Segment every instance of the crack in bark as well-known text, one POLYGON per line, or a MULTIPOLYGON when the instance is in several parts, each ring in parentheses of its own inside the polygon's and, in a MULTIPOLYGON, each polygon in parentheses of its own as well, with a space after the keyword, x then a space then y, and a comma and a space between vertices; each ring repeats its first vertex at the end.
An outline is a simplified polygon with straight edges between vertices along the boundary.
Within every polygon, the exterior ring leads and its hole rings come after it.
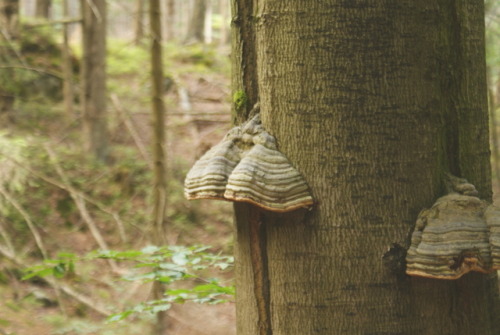
POLYGON ((249 216, 250 234, 250 244, 251 260, 253 269, 254 289, 254 293, 257 306, 259 335, 273 335, 271 320, 270 305, 270 290, 268 270, 267 251, 267 236, 265 227, 262 222, 262 211, 255 207, 250 210, 249 216))

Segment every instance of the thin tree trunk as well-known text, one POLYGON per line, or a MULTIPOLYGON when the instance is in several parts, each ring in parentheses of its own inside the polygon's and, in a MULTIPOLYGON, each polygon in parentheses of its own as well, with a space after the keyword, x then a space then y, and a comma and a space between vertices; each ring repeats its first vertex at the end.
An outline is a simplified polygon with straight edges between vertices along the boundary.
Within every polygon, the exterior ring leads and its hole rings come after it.
POLYGON ((35 11, 35 16, 40 18, 49 19, 51 4, 52 6, 52 1, 50 0, 36 0, 35 11))
POLYGON ((204 25, 203 42, 206 44, 210 44, 212 41, 213 30, 212 29, 212 10, 213 12, 212 5, 212 0, 205 0, 206 2, 204 25))
POLYGON ((203 42, 205 38, 204 33, 205 29, 205 25, 207 4, 207 0, 195 0, 192 12, 188 26, 188 30, 187 35, 185 39, 186 42, 203 42))
MULTIPOLYGON (((63 85, 63 89, 64 103, 66 114, 70 116, 74 116, 73 102, 74 102, 73 79, 73 69, 70 49, 69 42, 69 24, 63 24, 63 43, 62 47, 63 69, 63 74, 64 78, 63 85)), ((68 0, 63 0, 63 18, 69 18, 69 13, 68 0)))
POLYGON ((165 41, 169 41, 174 40, 176 35, 177 35, 176 30, 176 17, 177 13, 176 4, 175 0, 166 0, 166 8, 164 18, 165 16, 164 23, 165 30, 164 39, 165 41))
POLYGON ((371 2, 331 0, 325 1, 259 1, 257 8, 252 0, 233 0, 233 52, 235 97, 246 96, 247 106, 235 103, 236 121, 246 120, 250 106, 259 100, 263 126, 277 138, 279 148, 306 178, 316 202, 312 211, 300 210, 287 214, 273 215, 246 204, 236 204, 236 246, 237 329, 239 335, 368 334, 423 334, 484 335, 499 334, 497 275, 469 274, 456 281, 434 280, 405 276, 404 254, 395 265, 386 267, 382 260, 383 255, 407 248, 417 214, 446 192, 442 177, 446 171, 464 177, 476 185, 482 198, 491 200, 484 46, 484 4, 480 0, 371 2))
POLYGON ((220 29, 220 39, 219 43, 221 47, 227 45, 228 41, 228 34, 229 22, 228 17, 229 19, 229 5, 227 0, 219 0, 220 14, 222 19, 222 23, 220 29))
POLYGON ((498 126, 496 114, 496 98, 492 81, 492 75, 491 70, 488 66, 487 72, 488 86, 488 95, 490 124, 491 140, 493 171, 495 172, 494 179, 496 186, 499 186, 500 176, 500 155, 498 133, 498 126))
POLYGON ((135 34, 134 41, 136 45, 140 44, 142 40, 144 35, 144 31, 143 26, 144 22, 143 17, 144 19, 144 0, 136 0, 136 6, 135 27, 135 34))
POLYGON ((18 38, 19 32, 19 0, 0 0, 0 41, 5 39, 9 40, 18 38))
MULTIPOLYGON (((149 14, 151 37, 151 74, 152 82, 153 142, 154 177, 153 194, 153 222, 154 226, 152 232, 153 241, 157 246, 164 245, 166 240, 165 232, 165 216, 167 204, 166 162, 165 155, 166 134, 165 133, 165 108, 163 98, 163 82, 164 78, 163 73, 161 37, 161 16, 159 0, 149 0, 149 14)), ((161 311, 157 313, 157 317, 154 334, 157 335, 165 335, 167 330, 167 311, 161 311)), ((164 285, 156 280, 153 285, 153 298, 158 300, 164 297, 164 285)))
POLYGON ((82 71, 82 81, 81 96, 83 115, 83 127, 85 147, 88 153, 92 154, 98 160, 105 161, 108 155, 108 137, 106 103, 107 94, 106 85, 106 64, 105 60, 106 52, 106 0, 81 0, 82 18, 83 19, 82 28, 83 54, 81 67, 82 71))

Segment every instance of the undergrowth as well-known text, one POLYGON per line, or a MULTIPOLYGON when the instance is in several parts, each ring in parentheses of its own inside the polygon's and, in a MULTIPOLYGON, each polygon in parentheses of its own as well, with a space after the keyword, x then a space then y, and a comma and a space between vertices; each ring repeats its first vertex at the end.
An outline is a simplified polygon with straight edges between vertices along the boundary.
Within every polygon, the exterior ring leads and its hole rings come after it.
MULTIPOLYGON (((108 164, 97 162, 82 149, 80 114, 66 115, 57 96, 53 99, 38 99, 39 91, 23 93, 19 87, 25 80, 32 81, 41 73, 24 69, 14 76, 15 85, 9 88, 9 94, 16 96, 16 120, 0 134, 0 254, 4 257, 0 264, 0 286, 13 285, 17 288, 11 305, 45 311, 43 319, 53 327, 53 334, 136 334, 153 320, 151 315, 172 305, 186 302, 213 303, 230 300, 233 293, 231 267, 231 246, 230 207, 226 204, 187 203, 183 196, 183 180, 196 151, 185 147, 186 138, 190 133, 181 129, 187 126, 182 116, 176 118, 175 136, 170 137, 168 193, 167 221, 169 246, 150 247, 152 228, 151 210, 152 174, 149 164, 139 152, 137 145, 125 129, 122 121, 110 103, 110 124, 111 156, 108 164), (165 299, 153 301, 149 300, 149 287, 155 279, 165 284, 165 299), (39 303, 41 298, 32 294, 34 290, 42 293, 47 305, 39 303)), ((141 125, 149 126, 149 95, 148 49, 118 41, 109 41, 107 66, 109 93, 119 96, 146 144, 149 139, 149 130, 141 125)), ((178 82, 193 76, 227 75, 228 62, 210 47, 195 45, 184 48, 168 44, 165 49, 165 71, 178 82)), ((53 59, 54 49, 34 50, 35 37, 30 37, 29 52, 40 53, 35 57, 38 67, 49 69, 60 61, 53 59)), ((165 99, 176 103, 175 95, 165 99)))

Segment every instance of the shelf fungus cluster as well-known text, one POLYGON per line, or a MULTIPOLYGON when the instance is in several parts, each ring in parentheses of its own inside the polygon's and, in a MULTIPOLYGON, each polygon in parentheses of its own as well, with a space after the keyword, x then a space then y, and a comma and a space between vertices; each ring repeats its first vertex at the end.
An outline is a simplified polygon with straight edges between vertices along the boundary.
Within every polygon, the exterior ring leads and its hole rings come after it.
POLYGON ((189 200, 198 199, 215 199, 246 202, 254 204, 269 211, 280 212, 288 212, 299 208, 310 207, 313 203, 309 188, 301 174, 292 166, 288 160, 277 148, 275 138, 265 131, 261 124, 259 114, 240 127, 233 128, 224 138, 221 142, 209 150, 196 162, 187 175, 185 182, 185 195, 189 200))
POLYGON ((468 183, 462 185, 453 192, 438 199, 430 209, 423 210, 419 215, 415 229, 412 235, 411 244, 406 257, 407 265, 406 273, 410 275, 441 279, 457 279, 471 271, 487 273, 500 269, 500 209, 478 198, 474 186, 468 183))

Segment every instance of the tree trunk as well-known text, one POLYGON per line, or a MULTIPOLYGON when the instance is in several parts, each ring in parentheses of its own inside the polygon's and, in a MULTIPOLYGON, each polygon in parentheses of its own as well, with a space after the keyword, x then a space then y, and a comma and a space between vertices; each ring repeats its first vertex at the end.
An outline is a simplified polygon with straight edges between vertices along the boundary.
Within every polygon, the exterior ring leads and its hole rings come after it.
POLYGON ((176 12, 177 14, 176 4, 175 0, 167 0, 166 2, 166 6, 164 24, 165 30, 164 28, 165 33, 164 40, 169 41, 174 40, 176 35, 175 22, 176 24, 176 12))
POLYGON ((498 125, 497 121, 496 112, 497 107, 496 100, 495 88, 492 82, 492 76, 491 69, 487 68, 488 90, 489 114, 490 121, 491 143, 492 155, 492 159, 494 175, 494 184, 499 185, 498 183, 500 180, 500 155, 498 135, 498 125))
POLYGON ((50 9, 52 2, 51 0, 36 0, 35 11, 35 16, 41 18, 48 19, 50 14, 50 9))
POLYGON ((135 28, 135 32, 134 43, 139 46, 144 35, 143 25, 144 23, 143 17, 144 19, 144 0, 136 0, 136 7, 135 28))
POLYGON ((491 175, 489 159, 484 43, 484 8, 481 0, 439 0, 371 2, 334 0, 316 1, 295 0, 286 2, 263 0, 256 7, 253 0, 233 0, 233 53, 235 98, 245 96, 246 106, 235 102, 236 122, 246 119, 250 108, 259 100, 263 126, 277 138, 279 148, 306 178, 316 202, 312 211, 300 210, 288 214, 272 215, 247 204, 236 204, 236 274, 238 335, 367 334, 448 334, 452 335, 499 334, 497 275, 469 274, 456 281, 436 280, 405 276, 404 254, 419 211, 446 192, 442 177, 447 172, 466 178, 476 186, 482 198, 491 200, 491 175))
POLYGON ((222 23, 220 29, 220 38, 219 42, 220 46, 222 46, 227 45, 228 41, 228 29, 229 27, 228 23, 229 11, 229 7, 228 0, 219 0, 219 2, 220 14, 222 19, 222 23))
POLYGON ((194 42, 192 41, 200 42, 204 42, 204 38, 205 38, 204 34, 206 15, 207 4, 207 0, 195 0, 193 9, 188 28, 188 32, 186 38, 186 42, 194 42))
POLYGON ((83 54, 82 61, 82 85, 81 96, 83 115, 83 124, 85 147, 88 152, 96 157, 98 160, 105 161, 108 154, 108 138, 106 104, 107 91, 106 90, 106 65, 105 61, 106 51, 106 0, 93 0, 92 2, 85 0, 81 0, 82 18, 83 18, 82 27, 83 54))
POLYGON ((212 37, 213 33, 212 24, 212 10, 213 12, 212 5, 212 0, 205 0, 206 2, 205 14, 204 19, 204 24, 203 41, 206 45, 212 43, 212 37))
MULTIPOLYGON (((166 142, 165 127, 165 108, 163 100, 163 82, 164 78, 163 73, 161 38, 161 13, 159 0, 149 0, 149 15, 151 38, 151 76, 152 82, 153 146, 154 174, 153 197, 153 221, 154 227, 152 231, 152 240, 156 245, 160 246, 165 244, 165 217, 167 201, 166 163, 164 146, 166 142)), ((157 313, 157 318, 154 333, 156 335, 165 335, 167 328, 167 311, 161 311, 157 313)), ((164 295, 164 285, 157 280, 153 286, 153 293, 154 299, 161 299, 164 295)))
POLYGON ((19 0, 0 0, 0 42, 5 39, 9 40, 17 38, 19 33, 19 0))
MULTIPOLYGON (((64 79, 63 84, 63 91, 65 111, 68 116, 73 116, 74 112, 73 104, 74 100, 73 79, 73 69, 70 49, 69 42, 69 24, 63 24, 63 31, 62 60, 62 67, 64 79)), ((69 18, 69 13, 68 0, 62 0, 63 12, 63 18, 69 18)))

